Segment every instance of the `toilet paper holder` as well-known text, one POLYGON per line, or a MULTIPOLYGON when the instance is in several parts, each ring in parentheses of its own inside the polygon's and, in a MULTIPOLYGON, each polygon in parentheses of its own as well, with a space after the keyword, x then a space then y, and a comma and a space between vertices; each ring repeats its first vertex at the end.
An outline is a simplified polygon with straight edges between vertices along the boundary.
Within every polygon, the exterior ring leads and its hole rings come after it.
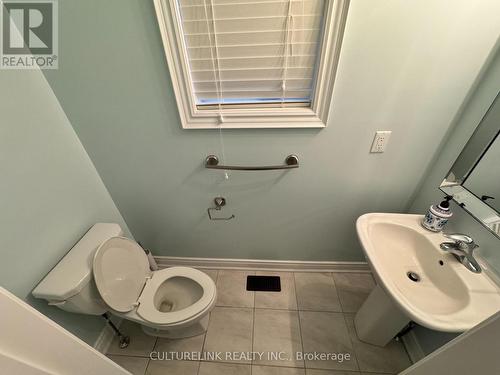
POLYGON ((207 212, 210 220, 221 220, 226 221, 231 220, 235 218, 235 216, 233 213, 231 216, 227 217, 223 217, 221 218, 212 216, 212 211, 221 211, 221 210, 226 204, 226 199, 223 197, 215 197, 214 200, 215 207, 211 207, 207 209, 207 212))

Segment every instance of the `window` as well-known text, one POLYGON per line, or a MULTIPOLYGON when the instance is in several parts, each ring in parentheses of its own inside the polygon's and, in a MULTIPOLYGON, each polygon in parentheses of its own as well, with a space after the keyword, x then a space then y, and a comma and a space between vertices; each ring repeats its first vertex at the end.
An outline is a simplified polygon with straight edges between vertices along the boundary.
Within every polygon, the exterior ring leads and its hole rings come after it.
POLYGON ((324 127, 327 121, 340 47, 348 6, 347 0, 154 0, 167 59, 183 128, 203 128, 324 127))

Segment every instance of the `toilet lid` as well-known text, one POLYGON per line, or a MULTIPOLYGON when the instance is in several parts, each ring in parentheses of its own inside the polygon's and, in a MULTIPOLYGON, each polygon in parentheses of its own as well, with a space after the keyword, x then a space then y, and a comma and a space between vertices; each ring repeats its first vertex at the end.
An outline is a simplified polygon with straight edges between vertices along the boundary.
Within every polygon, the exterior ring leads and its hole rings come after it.
POLYGON ((96 285, 101 296, 106 304, 112 309, 121 312, 127 312, 132 310, 136 305, 147 278, 151 276, 148 259, 144 251, 136 242, 124 237, 112 237, 100 245, 95 254, 93 262, 93 272, 96 285))

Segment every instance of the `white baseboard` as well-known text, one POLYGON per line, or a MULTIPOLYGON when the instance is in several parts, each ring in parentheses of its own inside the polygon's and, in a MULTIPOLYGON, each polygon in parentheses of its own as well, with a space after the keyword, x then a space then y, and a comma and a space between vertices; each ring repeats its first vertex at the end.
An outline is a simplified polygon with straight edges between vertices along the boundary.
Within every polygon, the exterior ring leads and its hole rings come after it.
POLYGON ((413 330, 411 330, 406 334, 401 337, 404 346, 412 362, 415 363, 425 357, 424 351, 422 349, 413 330))
POLYGON ((177 257, 161 256, 156 256, 155 259, 160 269, 172 266, 182 266, 206 269, 224 269, 247 270, 284 271, 319 272, 370 272, 370 268, 366 262, 347 262, 325 261, 293 261, 244 259, 214 258, 177 257))
MULTIPOLYGON (((103 354, 106 354, 115 336, 114 330, 106 323, 99 336, 96 340, 93 346, 96 350, 103 354)), ((119 327, 123 319, 117 319, 113 319, 113 323, 118 327, 119 327)))
POLYGON ((99 336, 96 340, 93 347, 98 351, 103 354, 106 354, 112 342, 114 337, 114 333, 112 329, 106 323, 106 325, 101 332, 99 336))

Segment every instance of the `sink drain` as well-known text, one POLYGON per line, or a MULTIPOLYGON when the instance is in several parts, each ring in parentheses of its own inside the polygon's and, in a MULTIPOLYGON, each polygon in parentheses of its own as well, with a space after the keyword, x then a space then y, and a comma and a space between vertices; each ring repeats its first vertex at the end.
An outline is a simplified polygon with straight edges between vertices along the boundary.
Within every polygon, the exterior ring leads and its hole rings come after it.
POLYGON ((407 276, 411 281, 415 282, 419 282, 420 280, 420 276, 416 273, 412 271, 408 271, 410 272, 407 272, 407 276))

